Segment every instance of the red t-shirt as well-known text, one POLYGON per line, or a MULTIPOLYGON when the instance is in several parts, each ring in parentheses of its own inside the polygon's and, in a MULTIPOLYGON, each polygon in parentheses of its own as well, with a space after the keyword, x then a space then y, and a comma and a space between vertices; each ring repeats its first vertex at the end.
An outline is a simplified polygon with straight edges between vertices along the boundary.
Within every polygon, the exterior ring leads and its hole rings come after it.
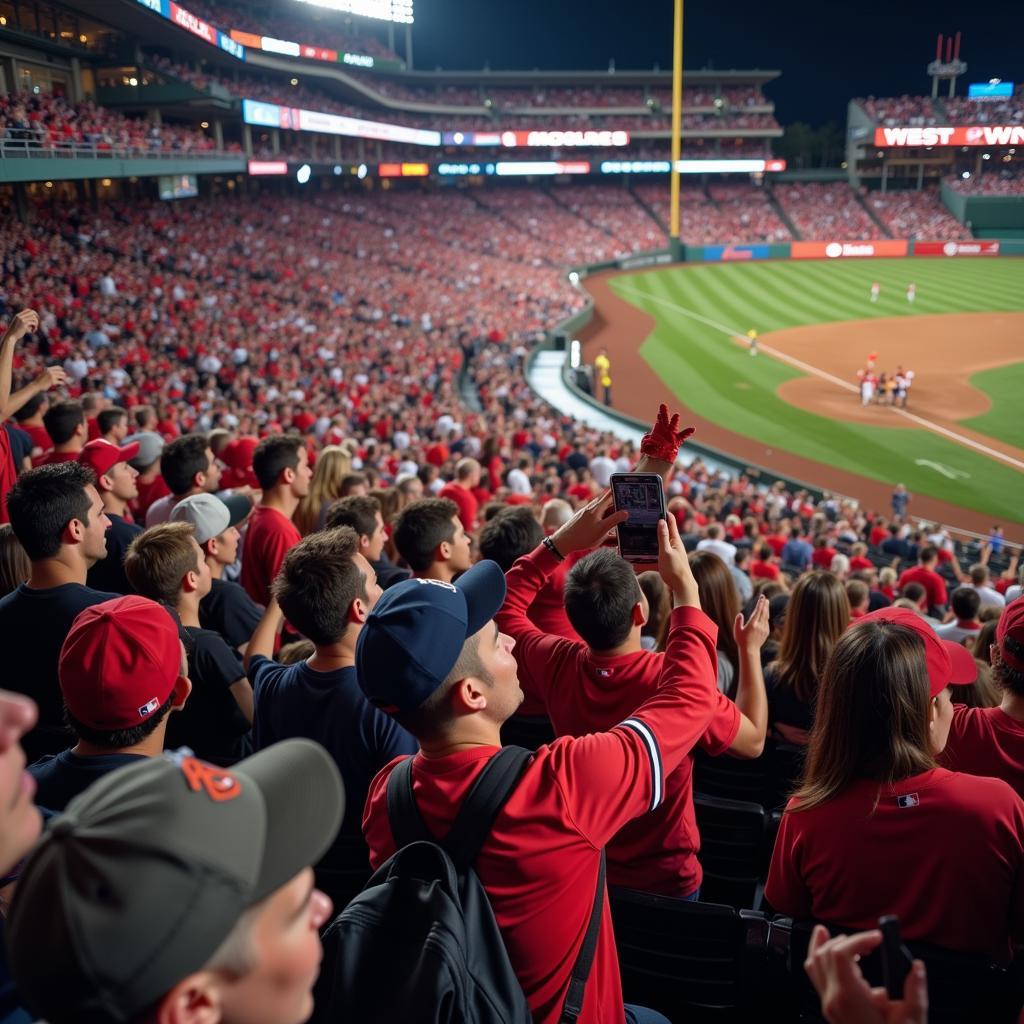
POLYGON ((5 523, 9 521, 7 509, 7 495, 14 485, 17 478, 17 472, 13 459, 8 432, 0 422, 0 522, 5 523))
MULTIPOLYGON (((716 700, 716 627, 700 610, 682 607, 673 612, 661 686, 629 718, 610 731, 577 738, 564 737, 539 748, 497 819, 475 865, 502 933, 510 959, 537 1024, 558 1024, 570 976, 591 915, 601 850, 626 823, 659 807, 665 790, 665 782, 706 729, 716 700)), ((497 747, 481 746, 439 757, 414 756, 412 789, 426 825, 438 838, 446 833, 472 784, 497 747)), ((619 968, 609 907, 606 900, 592 969, 579 1019, 580 1024, 624 1024, 619 968)), ((371 784, 363 821, 372 866, 377 867, 395 850, 387 815, 386 781, 397 760, 383 769, 371 784)))
MULTIPOLYGON (((515 652, 523 691, 543 700, 556 735, 580 736, 608 729, 629 716, 659 686, 665 655, 644 651, 613 657, 599 657, 581 640, 572 641, 540 631, 530 622, 527 610, 558 564, 548 549, 541 547, 519 559, 506 575, 508 591, 504 606, 495 618, 500 628, 516 640, 515 652)), ((665 800, 658 810, 625 826, 607 847, 609 884, 682 897, 690 895, 701 885, 702 873, 697 857, 700 844, 692 797, 692 759, 685 756, 667 781, 665 800)), ((718 692, 713 718, 698 743, 715 756, 728 749, 740 728, 740 714, 734 703, 718 692)))
POLYGON ((939 761, 951 770, 975 775, 1003 779, 1024 798, 1024 723, 1011 717, 999 707, 985 708, 971 708, 956 705, 946 746, 939 761))
POLYGON ((46 465, 66 463, 78 460, 79 452, 66 451, 62 452, 52 450, 38 458, 33 460, 33 468, 46 465))
POLYGON ((144 522, 147 511, 154 502, 170 494, 170 490, 162 475, 158 473, 152 480, 144 483, 140 478, 137 482, 138 497, 130 503, 133 513, 137 522, 144 522))
POLYGON ((850 571, 872 570, 873 564, 870 559, 862 556, 854 556, 850 558, 850 571))
POLYGON ((438 497, 452 500, 458 507, 458 515, 464 529, 468 532, 475 530, 477 524, 478 504, 476 497, 468 490, 453 482, 449 482, 438 492, 438 497))
POLYGON ((909 582, 917 582, 926 588, 928 607, 935 607, 947 604, 947 593, 945 583, 941 576, 934 571, 919 565, 907 569, 902 572, 897 583, 898 589, 902 591, 909 582))
POLYGON ((781 572, 775 563, 758 559, 752 562, 750 569, 750 575, 755 578, 762 578, 772 580, 778 580, 781 572))
POLYGON ((792 812, 792 799, 782 820, 764 894, 776 911, 797 918, 812 918, 858 931, 876 927, 879 915, 898 915, 903 937, 956 951, 982 954, 1002 962, 1009 961, 1011 939, 1024 936, 1024 802, 1004 781, 951 772, 940 767, 890 785, 859 779, 838 796, 808 811, 792 812))
POLYGON ((837 552, 834 548, 827 546, 820 548, 814 548, 811 559, 813 565, 826 570, 830 568, 833 559, 837 552))
POLYGON ((764 540, 771 548, 776 557, 780 557, 783 548, 790 538, 789 537, 776 534, 765 536, 764 540))
POLYGON ((884 526, 876 526, 872 528, 869 537, 869 542, 872 547, 877 547, 881 545, 883 541, 887 539, 889 535, 889 530, 884 526))
POLYGON ((270 586, 277 574, 287 552, 301 541, 301 536, 295 524, 278 510, 260 505, 253 510, 246 532, 243 544, 240 583, 249 595, 256 603, 266 606, 270 598, 270 586))
POLYGON ((53 447, 53 443, 45 427, 41 425, 20 425, 23 430, 30 435, 33 445, 33 450, 40 449, 40 454, 47 452, 53 447))

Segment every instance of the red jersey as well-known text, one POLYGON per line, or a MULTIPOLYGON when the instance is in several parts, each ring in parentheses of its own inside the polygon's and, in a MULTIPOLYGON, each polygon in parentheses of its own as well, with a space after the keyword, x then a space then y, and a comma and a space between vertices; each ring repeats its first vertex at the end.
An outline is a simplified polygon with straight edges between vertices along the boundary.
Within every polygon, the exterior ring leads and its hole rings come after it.
POLYGON ((898 579, 897 588, 902 591, 909 582, 917 582, 923 585, 926 591, 928 606, 933 607, 941 606, 947 604, 947 593, 945 583, 941 576, 934 571, 919 565, 904 570, 898 579))
POLYGON ((870 532, 869 537, 869 544, 873 547, 879 547, 889 536, 889 530, 884 526, 874 526, 870 532))
POLYGON ((18 425, 30 436, 33 446, 33 452, 38 448, 42 454, 52 449, 53 443, 45 427, 41 425, 18 425))
POLYGON ((62 452, 58 452, 54 450, 50 451, 36 459, 32 459, 34 468, 38 466, 73 462, 78 460, 79 452, 66 451, 62 452))
POLYGON ((814 548, 811 559, 813 565, 819 568, 827 570, 831 567, 831 563, 837 552, 834 548, 827 546, 820 548, 814 548))
POLYGON ((17 472, 13 459, 9 435, 0 423, 0 523, 5 523, 9 521, 7 509, 7 495, 14 485, 17 478, 17 472))
MULTIPOLYGON (((661 684, 636 711, 612 730, 576 738, 563 737, 538 749, 509 800, 499 814, 474 866, 486 890, 513 967, 522 986, 536 1024, 558 1024, 571 973, 590 918, 602 849, 626 823, 661 806, 667 778, 706 729, 716 698, 716 627, 699 609, 679 608, 673 612, 661 684)), ((497 747, 481 746, 437 758, 416 754, 412 771, 415 800, 429 829, 438 837, 448 831, 466 794, 497 747)), ((624 1024, 621 984, 610 911, 606 900, 592 969, 579 1019, 580 1024, 624 1024)), ((395 849, 386 813, 386 781, 397 760, 383 769, 371 784, 363 821, 372 866, 378 867, 395 849)))
POLYGON ((939 761, 950 770, 976 775, 1002 779, 1015 789, 1018 794, 1024 798, 1024 722, 1014 719, 999 707, 974 708, 956 705, 946 746, 939 761))
POLYGON ((853 572, 865 570, 870 570, 873 568, 873 564, 870 559, 862 556, 854 556, 850 558, 850 570, 853 572))
MULTIPOLYGON (((539 631, 527 618, 527 610, 558 562, 544 546, 519 559, 506 575, 508 591, 505 603, 496 617, 499 628, 514 638, 520 682, 526 692, 543 700, 556 735, 580 736, 609 729, 628 716, 659 687, 665 655, 644 650, 614 657, 597 656, 582 640, 571 641, 539 631)), ((685 756, 666 781, 665 799, 659 809, 627 826, 608 844, 608 883, 675 896, 688 896, 700 886, 702 873, 697 857, 700 844, 692 797, 692 758, 685 756)), ((740 727, 740 712, 728 698, 716 691, 715 710, 708 728, 697 740, 712 755, 723 754, 733 742, 740 727)))
POLYGON ((468 490, 453 482, 448 482, 438 493, 438 498, 446 498, 453 501, 458 507, 458 514, 463 527, 467 532, 471 532, 477 528, 478 504, 476 497, 468 490))
POLYGON ((287 552, 301 541, 301 536, 295 524, 278 510, 260 505, 254 509, 248 524, 243 544, 240 583, 252 599, 265 607, 270 600, 270 585, 276 576, 287 552))
POLYGON ((947 771, 940 767, 889 785, 860 779, 834 798, 810 810, 794 812, 792 799, 782 820, 771 863, 765 894, 775 911, 797 918, 813 918, 857 931, 876 927, 879 915, 897 914, 904 938, 935 944, 954 951, 982 954, 1005 963, 1009 960, 1011 939, 1024 936, 1024 801, 1003 781, 947 771))
POLYGON ((757 559, 751 563, 750 572, 751 577, 773 580, 778 580, 780 576, 780 571, 777 565, 773 562, 757 559))
POLYGON ((154 502, 170 494, 170 490, 162 475, 158 473, 152 480, 144 483, 140 478, 137 482, 138 497, 130 503, 136 522, 144 522, 147 511, 154 502))

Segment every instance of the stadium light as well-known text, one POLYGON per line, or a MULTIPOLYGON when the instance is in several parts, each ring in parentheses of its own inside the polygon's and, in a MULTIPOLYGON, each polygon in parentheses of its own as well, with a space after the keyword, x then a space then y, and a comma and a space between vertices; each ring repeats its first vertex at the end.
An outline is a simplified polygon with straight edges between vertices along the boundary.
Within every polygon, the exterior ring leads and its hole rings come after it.
POLYGON ((357 175, 358 179, 362 180, 366 177, 368 172, 367 164, 363 163, 358 166, 357 175))
POLYGON ((969 171, 964 171, 961 176, 963 180, 964 179, 968 179, 972 176, 971 175, 969 171))
POLYGON ((304 164, 299 167, 296 173, 296 179, 299 184, 302 185, 306 184, 310 179, 312 171, 309 164, 304 164))

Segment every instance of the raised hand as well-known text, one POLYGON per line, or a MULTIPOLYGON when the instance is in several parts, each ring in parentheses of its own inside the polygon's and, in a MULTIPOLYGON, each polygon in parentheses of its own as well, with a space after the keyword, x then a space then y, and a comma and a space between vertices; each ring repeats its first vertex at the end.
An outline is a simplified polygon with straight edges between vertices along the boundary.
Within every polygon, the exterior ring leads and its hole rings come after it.
POLYGON ((921 961, 915 961, 905 980, 902 1000, 891 1000, 884 988, 871 988, 863 977, 857 962, 861 956, 876 948, 882 942, 882 933, 878 930, 829 938, 828 930, 819 924, 813 931, 804 967, 821 998, 822 1012, 829 1024, 927 1024, 928 999, 925 966, 921 961))
POLYGON ((66 384, 67 378, 66 374, 62 367, 56 365, 47 367, 39 374, 36 380, 41 385, 44 390, 49 390, 66 384))
POLYGON ((4 335, 4 341, 16 342, 29 333, 38 330, 40 321, 37 313, 30 309, 25 309, 16 314, 10 322, 4 335))
POLYGON ((769 600, 762 594, 758 599, 748 619, 744 622, 742 614, 737 614, 733 627, 734 639, 739 650, 759 651, 767 639, 770 633, 769 612, 769 600))
POLYGON ((675 462, 680 445, 695 432, 695 427, 689 427, 679 430, 680 418, 678 414, 669 415, 667 406, 661 403, 656 420, 650 432, 642 438, 640 449, 642 454, 648 457, 672 464, 675 462))
POLYGON ((624 510, 616 512, 612 507, 612 496, 610 491, 606 491, 578 510, 574 516, 554 533, 551 539, 559 553, 564 556, 574 551, 587 550, 597 547, 611 529, 628 519, 628 512, 624 510))
POLYGON ((657 527, 659 547, 658 571, 673 596, 673 603, 675 607, 686 605, 700 608, 698 585, 692 573, 687 553, 678 533, 678 527, 674 516, 670 515, 666 519, 660 520, 657 527))

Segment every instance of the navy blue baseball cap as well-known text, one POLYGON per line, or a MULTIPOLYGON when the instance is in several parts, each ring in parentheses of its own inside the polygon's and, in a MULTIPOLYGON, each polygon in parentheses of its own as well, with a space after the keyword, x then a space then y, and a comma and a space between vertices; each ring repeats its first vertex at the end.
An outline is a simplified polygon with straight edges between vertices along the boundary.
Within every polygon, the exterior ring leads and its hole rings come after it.
POLYGON ((466 640, 492 620, 504 602, 506 591, 505 577, 497 563, 483 559, 461 575, 456 583, 414 578, 390 587, 378 600, 359 633, 356 648, 356 665, 359 684, 367 699, 386 712, 413 711, 436 691, 456 664, 466 640))

